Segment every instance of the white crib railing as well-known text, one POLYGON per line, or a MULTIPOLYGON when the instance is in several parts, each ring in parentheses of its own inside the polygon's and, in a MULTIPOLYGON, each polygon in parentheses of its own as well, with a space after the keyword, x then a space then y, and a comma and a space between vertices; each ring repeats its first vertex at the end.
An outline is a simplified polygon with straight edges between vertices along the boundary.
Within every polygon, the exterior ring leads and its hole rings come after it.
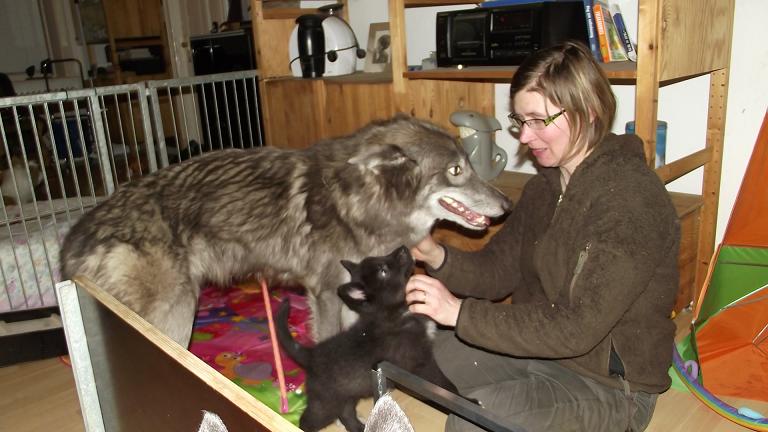
POLYGON ((127 182, 188 158, 224 148, 252 148, 262 145, 256 70, 230 73, 42 94, 0 98, 0 167, 3 199, 0 203, 0 313, 56 306, 54 286, 59 279, 59 247, 68 229, 82 215, 127 182))

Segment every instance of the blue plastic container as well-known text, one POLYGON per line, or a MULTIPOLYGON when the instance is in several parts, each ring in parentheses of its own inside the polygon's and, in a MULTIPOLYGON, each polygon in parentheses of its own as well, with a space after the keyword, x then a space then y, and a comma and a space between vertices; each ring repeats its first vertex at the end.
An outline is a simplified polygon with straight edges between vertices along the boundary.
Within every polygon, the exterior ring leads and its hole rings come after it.
POLYGON ((89 154, 93 147, 93 132, 91 128, 90 118, 81 114, 79 123, 82 128, 83 137, 85 141, 85 147, 81 141, 80 131, 78 127, 78 116, 66 116, 66 127, 60 118, 54 118, 51 124, 56 153, 59 160, 63 160, 67 159, 69 155, 67 149, 67 135, 69 139, 69 145, 72 150, 72 155, 75 159, 83 157, 83 146, 89 154))
MULTIPOLYGON (((667 123, 664 121, 657 121, 656 137, 655 166, 657 168, 665 164, 666 143, 667 127, 667 123)), ((635 121, 626 122, 625 133, 630 134, 635 134, 635 121)))

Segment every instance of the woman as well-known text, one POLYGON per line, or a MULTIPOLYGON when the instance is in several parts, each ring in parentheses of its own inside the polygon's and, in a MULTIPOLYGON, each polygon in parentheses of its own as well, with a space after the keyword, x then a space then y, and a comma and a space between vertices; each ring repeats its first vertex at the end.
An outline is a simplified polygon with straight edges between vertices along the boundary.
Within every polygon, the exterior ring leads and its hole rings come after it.
MULTIPOLYGON (((587 48, 575 42, 536 52, 520 66, 511 83, 512 129, 536 160, 540 171, 526 184, 522 196, 502 228, 480 252, 468 253, 439 245, 429 236, 412 249, 413 256, 427 265, 428 275, 414 275, 405 288, 412 312, 425 314, 454 331, 441 332, 435 340, 435 353, 440 367, 464 395, 479 400, 482 406, 508 422, 531 431, 643 431, 650 420, 657 395, 670 387, 668 373, 675 327, 669 317, 678 287, 679 223, 664 185, 646 164, 641 141, 634 135, 617 136, 609 132, 617 106, 607 79, 587 48), (511 296, 511 302, 497 302, 511 296)), ((445 430, 476 430, 475 426, 450 415, 445 430)))

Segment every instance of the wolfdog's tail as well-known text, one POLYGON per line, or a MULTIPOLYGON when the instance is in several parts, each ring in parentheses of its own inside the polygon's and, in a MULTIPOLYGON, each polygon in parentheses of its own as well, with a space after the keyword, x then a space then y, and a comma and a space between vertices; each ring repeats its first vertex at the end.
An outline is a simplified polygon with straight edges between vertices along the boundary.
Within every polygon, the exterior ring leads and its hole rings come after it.
POLYGON ((281 304, 277 315, 276 326, 277 337, 280 344, 290 357, 300 366, 306 369, 310 361, 311 350, 298 343, 293 337, 288 325, 288 319, 290 308, 290 301, 286 297, 281 304))

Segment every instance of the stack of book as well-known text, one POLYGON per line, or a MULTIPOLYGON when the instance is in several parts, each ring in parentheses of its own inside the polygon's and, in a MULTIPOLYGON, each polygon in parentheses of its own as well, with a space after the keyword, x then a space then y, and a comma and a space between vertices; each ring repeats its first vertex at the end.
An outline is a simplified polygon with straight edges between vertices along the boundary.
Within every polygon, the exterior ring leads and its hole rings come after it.
POLYGON ((597 60, 605 63, 619 61, 637 61, 636 47, 630 38, 622 15, 618 5, 609 3, 603 0, 583 0, 587 22, 590 49, 597 60))

